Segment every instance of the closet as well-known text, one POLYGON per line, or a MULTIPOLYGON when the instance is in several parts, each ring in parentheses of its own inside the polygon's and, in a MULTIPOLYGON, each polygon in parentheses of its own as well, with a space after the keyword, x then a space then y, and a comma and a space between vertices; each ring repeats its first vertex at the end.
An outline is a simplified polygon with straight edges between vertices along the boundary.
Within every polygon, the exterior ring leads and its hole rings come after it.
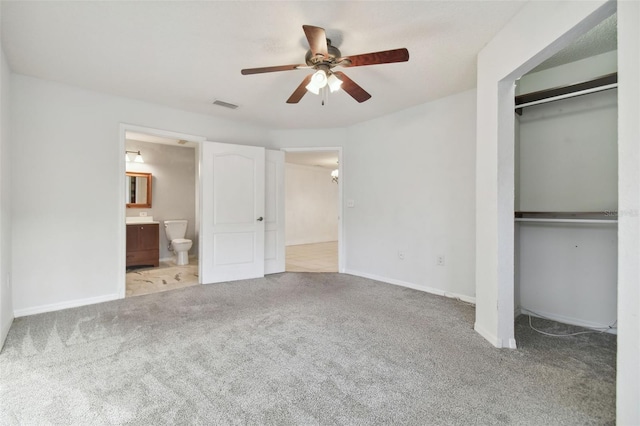
MULTIPOLYGON (((590 327, 607 327, 615 323, 617 307, 617 77, 615 72, 595 76, 575 84, 554 85, 554 79, 562 73, 557 70, 546 70, 549 87, 516 96, 515 189, 514 224, 515 230, 515 297, 516 315, 521 313, 544 317, 565 323, 590 327)), ((544 70, 536 74, 538 86, 544 79, 544 70)), ((616 52, 610 52, 607 57, 590 59, 594 61, 610 59, 616 52)))

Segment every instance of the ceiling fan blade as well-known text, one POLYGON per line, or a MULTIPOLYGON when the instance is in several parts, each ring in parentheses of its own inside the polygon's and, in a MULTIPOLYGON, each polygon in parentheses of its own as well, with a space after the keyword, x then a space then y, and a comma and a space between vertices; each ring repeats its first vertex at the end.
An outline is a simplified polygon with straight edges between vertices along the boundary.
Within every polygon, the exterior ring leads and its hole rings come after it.
POLYGON ((409 60, 409 52, 405 47, 400 49, 396 49, 384 51, 368 53, 340 58, 337 62, 346 61, 340 65, 348 67, 361 66, 390 63, 401 62, 405 62, 409 60))
POLYGON ((361 103, 371 98, 371 95, 367 92, 360 86, 343 73, 339 71, 334 71, 333 74, 337 76, 343 83, 340 87, 357 101, 361 103))
POLYGON ((303 29, 307 38, 313 57, 319 54, 325 57, 328 57, 328 51, 325 31, 323 28, 307 25, 303 25, 303 29))
POLYGON ((295 90, 286 102, 291 104, 298 103, 306 93, 307 91, 306 87, 309 83, 313 75, 312 73, 305 78, 302 82, 295 90))
POLYGON ((293 65, 288 65, 265 67, 245 69, 242 69, 241 72, 242 75, 246 75, 264 73, 283 71, 294 70, 301 68, 305 68, 309 67, 305 64, 297 64, 293 65))

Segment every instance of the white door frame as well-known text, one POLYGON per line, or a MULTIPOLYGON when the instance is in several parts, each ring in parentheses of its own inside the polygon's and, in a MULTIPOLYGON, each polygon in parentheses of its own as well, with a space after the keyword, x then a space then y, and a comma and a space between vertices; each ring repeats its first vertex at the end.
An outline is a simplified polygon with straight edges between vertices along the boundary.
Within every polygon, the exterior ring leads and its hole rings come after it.
POLYGON ((285 171, 285 152, 280 150, 270 149, 265 149, 265 229, 264 233, 265 245, 264 263, 265 267, 264 273, 266 275, 285 272, 286 268, 285 225, 285 179, 284 175, 285 171), (269 174, 270 165, 274 168, 273 182, 270 182, 269 174), (269 253, 268 246, 275 251, 275 257, 268 258, 269 253), (269 244, 275 242, 275 247, 269 244))
MULTIPOLYGON (((345 177, 343 172, 344 166, 342 147, 306 147, 304 148, 281 148, 282 151, 289 152, 306 152, 329 151, 337 151, 338 155, 338 168, 339 172, 338 187, 338 257, 338 270, 341 274, 345 272, 345 267, 346 259, 344 247, 344 234, 343 230, 344 224, 343 218, 344 214, 343 203, 343 185, 345 177)), ((286 186, 285 188, 285 198, 286 196, 286 186)))
MULTIPOLYGON (((117 217, 118 241, 118 267, 121 272, 117 284, 117 293, 120 299, 125 298, 126 294, 126 207, 124 202, 125 198, 125 180, 126 166, 123 154, 119 163, 118 194, 118 213, 117 217)), ((119 130, 119 140, 118 145, 120 153, 125 152, 126 148, 126 131, 148 134, 155 136, 188 141, 198 143, 196 150, 197 160, 199 160, 200 151, 199 146, 201 142, 206 141, 206 137, 165 130, 124 123, 120 123, 119 130)), ((199 222, 199 196, 200 172, 198 168, 196 180, 196 229, 201 241, 199 222)))

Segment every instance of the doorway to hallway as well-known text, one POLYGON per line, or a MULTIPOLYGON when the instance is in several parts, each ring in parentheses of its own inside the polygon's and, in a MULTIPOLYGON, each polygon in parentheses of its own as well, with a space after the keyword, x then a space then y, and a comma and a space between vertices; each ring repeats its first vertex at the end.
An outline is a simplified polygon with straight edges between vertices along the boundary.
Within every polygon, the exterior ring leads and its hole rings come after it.
POLYGON ((293 272, 338 272, 338 241, 286 246, 286 271, 293 272))
POLYGON ((341 221, 340 149, 335 148, 311 149, 286 150, 285 157, 285 217, 286 272, 339 272, 341 221))

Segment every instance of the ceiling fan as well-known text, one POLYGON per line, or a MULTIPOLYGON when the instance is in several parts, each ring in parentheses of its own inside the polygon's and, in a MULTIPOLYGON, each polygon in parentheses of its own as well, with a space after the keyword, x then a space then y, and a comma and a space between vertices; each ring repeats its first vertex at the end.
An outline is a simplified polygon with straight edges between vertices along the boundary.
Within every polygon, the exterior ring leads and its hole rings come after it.
POLYGON ((351 67, 409 61, 409 53, 407 49, 403 48, 342 57, 340 51, 326 38, 325 29, 309 25, 302 25, 310 47, 305 56, 305 64, 298 64, 245 69, 240 72, 245 75, 302 69, 315 69, 315 73, 308 75, 296 89, 286 102, 291 103, 298 103, 308 90, 317 95, 322 89, 326 93, 327 88, 333 93, 341 88, 357 101, 361 103, 369 99, 371 95, 342 72, 333 70, 336 66, 351 67))

